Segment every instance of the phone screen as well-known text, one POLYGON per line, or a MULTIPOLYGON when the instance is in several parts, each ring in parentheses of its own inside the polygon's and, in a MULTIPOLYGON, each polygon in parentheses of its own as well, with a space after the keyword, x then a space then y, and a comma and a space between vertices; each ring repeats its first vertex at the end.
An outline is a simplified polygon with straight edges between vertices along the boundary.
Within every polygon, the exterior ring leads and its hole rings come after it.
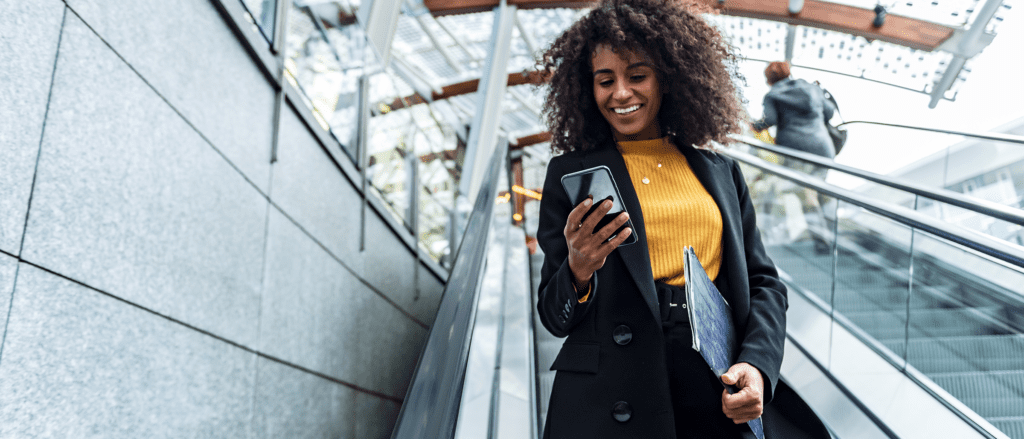
MULTIPOLYGON (((612 207, 609 211, 598 223, 595 228, 595 232, 602 229, 606 225, 614 220, 619 214, 625 210, 618 195, 614 181, 609 170, 603 167, 600 167, 566 176, 562 179, 563 186, 574 205, 578 205, 589 196, 593 198, 594 203, 585 215, 581 221, 586 220, 597 208, 599 204, 605 200, 612 200, 612 207)), ((623 225, 612 235, 611 240, 627 227, 632 227, 632 221, 628 221, 623 225)), ((636 242, 635 234, 631 234, 621 246, 636 242)))
POLYGON ((593 197, 595 206, 605 199, 611 199, 613 205, 608 214, 612 215, 623 211, 621 203, 616 196, 616 190, 609 172, 603 169, 599 169, 592 172, 570 176, 563 180, 563 185, 573 201, 573 205, 579 205, 588 195, 593 197))

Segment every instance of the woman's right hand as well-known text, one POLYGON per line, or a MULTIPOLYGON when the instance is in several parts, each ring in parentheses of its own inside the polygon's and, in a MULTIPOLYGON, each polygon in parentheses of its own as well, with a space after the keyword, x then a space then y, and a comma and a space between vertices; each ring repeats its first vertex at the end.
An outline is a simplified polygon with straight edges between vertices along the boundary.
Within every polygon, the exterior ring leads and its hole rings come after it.
POLYGON ((570 212, 564 229, 564 233, 568 247, 568 262, 576 281, 581 285, 588 284, 594 272, 603 266, 608 255, 622 243, 633 231, 628 227, 613 239, 609 240, 613 233, 629 219, 627 212, 622 212, 612 221, 599 230, 594 230, 599 221, 606 215, 613 205, 612 200, 604 200, 586 220, 582 219, 591 206, 592 198, 587 198, 570 212))

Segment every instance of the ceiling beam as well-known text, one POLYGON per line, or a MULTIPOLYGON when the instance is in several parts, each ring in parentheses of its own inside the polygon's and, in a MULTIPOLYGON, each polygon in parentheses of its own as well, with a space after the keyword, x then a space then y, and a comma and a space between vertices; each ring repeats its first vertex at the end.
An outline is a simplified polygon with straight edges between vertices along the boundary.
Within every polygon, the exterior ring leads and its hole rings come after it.
POLYGON ((716 0, 700 0, 705 4, 720 9, 723 14, 735 16, 769 20, 835 31, 859 36, 872 40, 879 40, 920 50, 932 51, 953 34, 954 28, 913 18, 890 14, 886 15, 884 24, 880 27, 874 27, 872 23, 877 14, 872 10, 818 0, 805 0, 803 8, 799 14, 791 15, 788 11, 788 0, 726 0, 723 5, 716 0))
MULTIPOLYGON (((446 99, 460 95, 468 94, 476 92, 479 86, 479 79, 473 79, 449 85, 442 87, 442 93, 432 92, 431 101, 446 99)), ((539 72, 522 72, 508 75, 508 86, 513 86, 525 84, 540 84, 543 80, 539 72)), ((415 94, 405 97, 397 98, 388 104, 388 111, 391 111, 428 102, 422 96, 415 94)), ((374 108, 374 115, 384 112, 379 108, 374 108)))
MULTIPOLYGON (((726 0, 721 3, 717 0, 699 0, 707 5, 728 15, 769 20, 836 31, 878 40, 926 51, 932 51, 953 34, 954 28, 908 17, 890 14, 886 16, 884 25, 876 28, 872 24, 876 14, 873 10, 838 4, 820 0, 806 0, 800 13, 793 15, 788 13, 789 0, 726 0)), ((490 11, 500 3, 495 0, 424 0, 424 4, 434 16, 490 11)), ((509 5, 515 5, 520 9, 543 8, 584 8, 593 6, 595 2, 587 1, 507 0, 509 5)))
POLYGON ((550 141, 552 136, 550 132, 545 131, 539 133, 517 138, 514 145, 510 145, 510 149, 520 149, 529 146, 550 141))
MULTIPOLYGON (((423 4, 436 16, 463 14, 490 11, 500 4, 498 0, 424 0, 423 4)), ((565 8, 580 9, 592 6, 597 2, 593 1, 563 1, 541 0, 507 0, 507 5, 514 5, 519 9, 556 8, 565 8)))

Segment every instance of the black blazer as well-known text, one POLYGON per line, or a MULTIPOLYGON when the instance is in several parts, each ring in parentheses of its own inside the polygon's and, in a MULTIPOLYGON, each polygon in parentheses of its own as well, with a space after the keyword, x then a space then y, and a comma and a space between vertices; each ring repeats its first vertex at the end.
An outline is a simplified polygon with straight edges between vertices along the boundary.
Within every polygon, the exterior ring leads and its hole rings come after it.
MULTIPOLYGON (((624 161, 613 143, 591 151, 569 153, 553 158, 548 165, 537 236, 545 256, 539 288, 538 312, 543 325, 555 336, 568 337, 551 368, 556 371, 544 438, 676 438, 665 362, 664 341, 641 208, 624 161), (586 303, 577 303, 563 230, 572 205, 560 183, 562 175, 600 165, 609 166, 634 225, 639 242, 613 250, 597 274, 592 295, 586 303), (612 415, 613 406, 620 401, 628 402, 631 414, 628 422, 617 421, 612 415), (627 345, 615 343, 612 332, 624 325, 633 336, 627 345)), ((766 254, 757 229, 754 209, 738 165, 726 156, 686 147, 683 152, 696 176, 716 202, 723 216, 722 265, 716 284, 731 305, 740 338, 739 362, 747 362, 758 368, 766 378, 765 401, 771 401, 779 377, 785 336, 786 287, 779 280, 774 264, 766 254)))

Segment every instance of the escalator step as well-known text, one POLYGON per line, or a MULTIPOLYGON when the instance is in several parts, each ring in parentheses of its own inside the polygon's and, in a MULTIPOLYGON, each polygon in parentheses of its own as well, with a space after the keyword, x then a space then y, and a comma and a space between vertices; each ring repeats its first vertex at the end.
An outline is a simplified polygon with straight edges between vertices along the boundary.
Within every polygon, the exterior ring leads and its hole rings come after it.
POLYGON ((983 417, 1017 416, 1024 413, 1024 371, 1009 371, 933 374, 928 377, 983 417))
MULTIPOLYGON (((908 360, 914 367, 926 374, 1003 370, 1024 370, 1024 334, 1005 335, 946 337, 910 340, 908 360)), ((891 349, 904 344, 903 337, 882 341, 891 349)))
POLYGON ((1011 438, 1016 439, 1024 439, 1024 416, 1014 416, 1016 417, 1011 417, 999 419, 988 419, 991 424, 1011 438))
MULTIPOLYGON (((909 335, 911 339, 940 337, 996 335, 1009 334, 1008 330, 994 323, 984 321, 984 313, 993 311, 989 309, 953 309, 917 310, 911 313, 912 323, 909 328, 909 335)), ((899 339, 904 338, 907 330, 904 311, 900 310, 878 311, 842 312, 840 313, 877 340, 899 339)))

